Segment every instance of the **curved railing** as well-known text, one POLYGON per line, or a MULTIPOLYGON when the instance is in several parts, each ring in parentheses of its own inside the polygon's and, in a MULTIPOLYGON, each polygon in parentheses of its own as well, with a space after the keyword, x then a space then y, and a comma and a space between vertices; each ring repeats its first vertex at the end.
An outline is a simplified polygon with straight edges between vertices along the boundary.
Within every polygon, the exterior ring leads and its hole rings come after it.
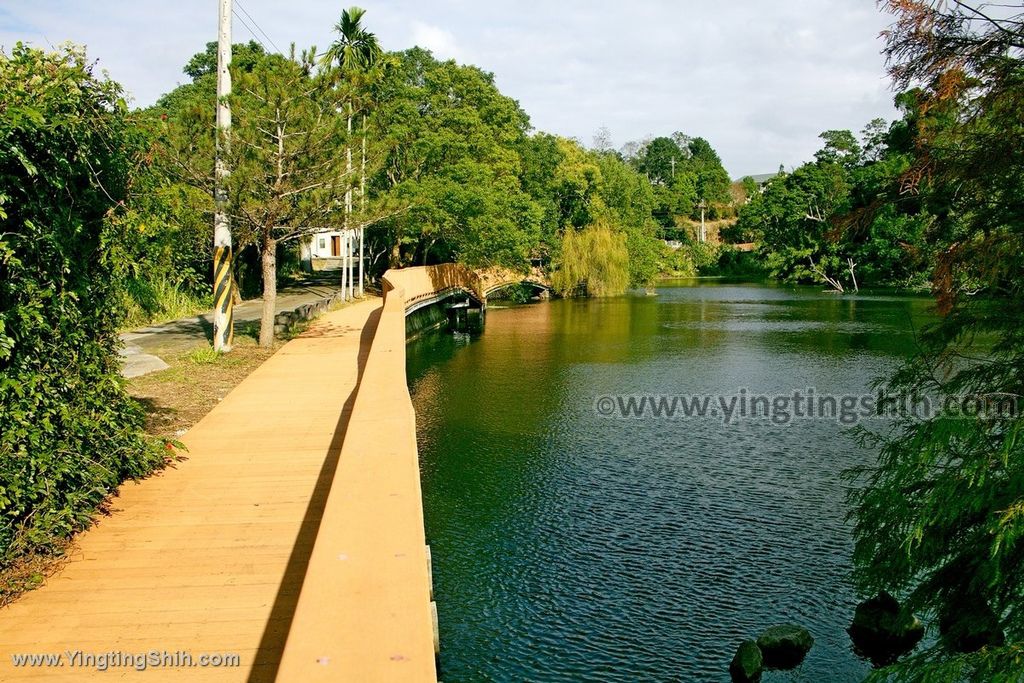
POLYGON ((526 273, 499 267, 472 269, 460 264, 449 263, 437 265, 388 270, 382 278, 384 289, 401 289, 407 313, 439 300, 453 293, 460 292, 468 295, 480 303, 486 302, 487 296, 500 288, 519 283, 528 283, 542 289, 549 289, 549 285, 543 272, 537 267, 526 273))
POLYGON ((336 469, 308 565, 277 676, 280 681, 436 682, 435 654, 437 650, 436 615, 432 599, 428 550, 425 542, 414 410, 406 383, 405 291, 386 280, 384 301, 355 394, 336 469))

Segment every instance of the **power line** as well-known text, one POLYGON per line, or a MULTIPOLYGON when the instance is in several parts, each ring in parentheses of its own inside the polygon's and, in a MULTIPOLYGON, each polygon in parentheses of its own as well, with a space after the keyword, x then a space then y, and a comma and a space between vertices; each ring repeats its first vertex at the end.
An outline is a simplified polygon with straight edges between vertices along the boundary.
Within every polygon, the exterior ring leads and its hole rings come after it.
POLYGON ((241 10, 257 29, 267 40, 279 54, 283 54, 282 52, 266 32, 262 28, 258 23, 244 7, 239 0, 235 0, 238 7, 241 10))
POLYGON ((269 53, 270 51, 260 38, 259 36, 240 14, 232 9, 232 14, 239 22, 243 24, 253 38, 263 47, 264 51, 269 53))

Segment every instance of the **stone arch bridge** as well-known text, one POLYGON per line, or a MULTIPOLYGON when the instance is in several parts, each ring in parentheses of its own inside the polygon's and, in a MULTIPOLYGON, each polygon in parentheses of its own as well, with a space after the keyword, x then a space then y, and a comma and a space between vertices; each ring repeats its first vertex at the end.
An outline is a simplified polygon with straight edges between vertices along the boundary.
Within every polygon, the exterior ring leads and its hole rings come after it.
POLYGON ((448 263, 439 265, 388 270, 381 280, 386 294, 393 290, 403 298, 407 315, 425 307, 458 296, 468 296, 478 307, 485 307, 489 296, 506 287, 522 284, 530 285, 540 291, 551 291, 550 283, 545 273, 536 266, 526 273, 499 267, 473 269, 460 264, 448 263))

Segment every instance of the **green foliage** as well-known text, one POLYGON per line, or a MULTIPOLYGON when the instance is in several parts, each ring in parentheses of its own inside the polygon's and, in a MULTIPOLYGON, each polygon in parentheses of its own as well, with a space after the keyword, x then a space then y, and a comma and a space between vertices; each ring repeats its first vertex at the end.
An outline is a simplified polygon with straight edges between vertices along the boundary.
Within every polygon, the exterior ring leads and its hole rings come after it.
POLYGON ((642 147, 636 157, 634 163, 639 171, 646 174, 654 188, 656 203, 652 215, 662 227, 670 230, 680 225, 687 218, 700 218, 702 201, 707 216, 714 217, 724 213, 731 200, 729 192, 731 181, 718 156, 708 141, 700 137, 692 138, 677 132, 671 137, 657 137, 642 147))
POLYGON ((815 279, 811 269, 812 260, 833 273, 840 259, 830 235, 832 216, 845 210, 848 206, 849 186, 843 167, 833 163, 818 162, 802 166, 791 174, 778 177, 769 182, 762 193, 757 194, 741 211, 737 227, 740 232, 754 233, 761 244, 769 271, 773 277, 798 281, 815 279))
POLYGON ((358 7, 352 7, 343 11, 339 20, 333 29, 338 36, 322 58, 325 63, 338 66, 344 74, 349 74, 368 71, 374 67, 382 55, 381 47, 375 35, 362 26, 362 20, 365 15, 365 10, 358 7))
POLYGON ((526 303, 532 299, 537 293, 537 289, 532 285, 525 283, 514 283, 495 291, 488 295, 488 301, 495 300, 500 300, 518 304, 526 303))
POLYGON ((408 211, 375 227, 368 238, 374 240, 373 249, 391 252, 390 265, 439 262, 456 259, 476 266, 491 263, 523 269, 539 245, 542 224, 548 214, 523 189, 519 151, 525 147, 528 119, 516 102, 498 92, 492 75, 474 67, 457 65, 454 61, 438 62, 426 51, 418 48, 391 56, 394 64, 374 87, 375 111, 370 119, 371 133, 378 140, 377 151, 383 158, 380 171, 371 181, 371 187, 388 201, 409 207, 408 211))
POLYGON ((759 278, 764 277, 766 273, 762 264, 755 253, 751 252, 740 251, 726 245, 720 248, 717 263, 706 270, 708 274, 730 277, 742 277, 759 278))
MULTIPOLYGON (((193 56, 183 69, 184 73, 190 77, 194 82, 208 76, 216 77, 218 44, 216 41, 206 42, 205 50, 193 56)), ((266 53, 262 46, 253 39, 246 43, 240 43, 232 45, 231 63, 233 68, 244 71, 250 71, 265 57, 266 53)))
POLYGON ((559 139, 555 145, 561 159, 554 169, 553 178, 547 190, 557 211, 558 227, 568 230, 576 229, 599 223, 624 236, 628 258, 629 284, 636 286, 646 286, 653 282, 659 271, 660 242, 656 237, 656 226, 651 216, 655 203, 654 193, 650 184, 645 178, 615 155, 584 150, 574 141, 559 139))
POLYGON ((681 167, 689 156, 689 150, 685 154, 671 138, 663 137, 657 137, 648 144, 638 162, 638 170, 646 174, 652 183, 663 185, 668 185, 674 179, 676 166, 681 167))
POLYGON ((696 242, 687 245, 692 255, 694 264, 699 271, 703 271, 718 263, 720 247, 709 242, 696 242))
POLYGON ((730 202, 729 191, 731 181, 728 174, 725 170, 718 155, 707 140, 697 137, 689 141, 690 162, 689 166, 690 172, 694 175, 697 197, 709 204, 726 204, 730 202))
MULTIPOLYGON (((344 11, 337 27, 338 38, 318 65, 293 60, 312 85, 317 68, 334 73, 342 117, 353 119, 358 140, 366 139, 369 164, 366 187, 369 210, 357 209, 355 221, 366 221, 371 274, 395 266, 458 261, 474 266, 501 265, 517 269, 558 258, 566 228, 583 229, 602 221, 625 238, 631 284, 648 285, 657 275, 662 260, 656 218, 670 226, 698 211, 698 186, 709 185, 698 172, 703 166, 716 167, 718 176, 726 177, 716 154, 705 141, 676 134, 663 140, 678 156, 676 177, 665 187, 651 182, 612 152, 589 152, 575 142, 543 134, 528 135, 530 121, 518 104, 498 91, 492 75, 477 68, 439 61, 423 49, 381 55, 375 37, 363 27, 364 12, 356 8, 344 11), (692 148, 698 152, 693 167, 686 171, 692 148)), ((164 223, 163 244, 145 240, 134 251, 151 290, 168 281, 190 294, 208 290, 213 141, 213 119, 215 50, 209 46, 185 67, 193 82, 176 89, 145 114, 156 141, 151 202, 135 207, 139 224, 164 223), (189 264, 169 263, 155 254, 192 254, 189 264)), ((236 280, 247 287, 245 245, 257 243, 252 209, 272 173, 259 173, 245 129, 250 123, 243 93, 264 92, 246 85, 286 68, 283 60, 244 46, 233 70, 236 87, 233 155, 250 155, 231 159, 236 215, 236 280)), ((344 156, 353 136, 331 135, 337 160, 344 156)), ((140 300, 134 308, 147 310, 140 300)))
POLYGON ((926 208, 923 194, 906 192, 906 178, 922 124, 920 108, 911 92, 896 97, 904 118, 889 125, 879 118, 866 125, 860 142, 850 131, 829 130, 821 134, 825 146, 815 154, 816 161, 803 165, 790 174, 781 173, 767 183, 762 191, 745 190, 750 200, 740 207, 738 220, 727 236, 736 241, 759 241, 764 266, 773 277, 789 280, 825 282, 827 277, 851 287, 850 262, 854 264, 858 284, 920 286, 935 261, 926 244, 928 230, 946 209, 933 201, 931 208, 926 208))
POLYGON ((234 119, 228 163, 232 171, 227 186, 234 218, 233 230, 241 242, 257 245, 262 251, 284 241, 304 236, 312 225, 337 223, 340 202, 355 180, 346 172, 343 155, 339 153, 349 141, 345 118, 336 114, 344 99, 334 87, 330 74, 311 75, 311 63, 269 54, 252 71, 237 73, 231 102, 234 119))
POLYGON ((1020 411, 1024 387, 1024 204, 1024 67, 1020 47, 1024 40, 1020 17, 978 22, 966 6, 889 2, 897 20, 886 47, 897 85, 922 85, 901 97, 906 123, 889 130, 889 147, 910 156, 901 188, 921 210, 917 220, 880 210, 874 218, 895 234, 921 235, 919 247, 933 263, 933 283, 944 317, 921 336, 921 354, 884 383, 888 394, 975 397, 990 407, 985 413, 902 420, 892 432, 861 435, 880 450, 878 466, 851 473, 861 486, 851 494, 855 506, 855 579, 865 594, 881 588, 903 595, 911 608, 939 622, 939 639, 924 652, 873 673, 872 681, 1019 682, 1024 661, 1024 421, 1020 411), (985 638, 962 638, 970 629, 985 638))
POLYGON ((686 244, 677 249, 673 249, 665 245, 660 260, 660 271, 666 275, 677 277, 695 277, 699 275, 699 272, 689 244, 686 244))
POLYGON ((132 329, 158 322, 173 320, 196 315, 212 308, 212 295, 193 293, 184 285, 157 274, 148 273, 143 277, 125 277, 119 292, 120 296, 116 304, 123 316, 121 324, 124 329, 132 329))
POLYGON ((186 357, 189 362, 196 365, 207 365, 216 364, 222 358, 222 354, 211 347, 202 347, 188 353, 186 357))
POLYGON ((760 191, 760 187, 753 177, 749 176, 745 176, 740 181, 744 194, 744 198, 752 200, 760 191))
POLYGON ((819 164, 836 164, 848 169, 856 167, 862 161, 862 151, 856 137, 849 130, 831 130, 821 133, 819 137, 825 142, 825 146, 814 155, 819 164))
POLYGON ((556 290, 563 294, 584 294, 597 297, 623 294, 630 283, 629 258, 624 235, 601 221, 582 230, 567 228, 563 235, 559 259, 552 277, 552 283, 556 290))
POLYGON ((127 477, 142 476, 163 463, 162 452, 141 435, 142 413, 123 391, 116 352, 119 286, 128 271, 116 248, 126 237, 127 225, 118 213, 128 195, 132 174, 146 143, 132 126, 118 85, 94 76, 83 52, 69 48, 48 54, 17 43, 9 55, 0 55, 0 264, 0 478, 0 567, 9 564, 20 554, 57 548, 63 538, 87 525, 98 504, 127 477))
POLYGON ((710 242, 699 242, 687 241, 677 248, 673 249, 665 245, 659 261, 661 271, 667 274, 678 277, 695 277, 699 275, 712 275, 719 274, 718 267, 720 256, 730 250, 710 242))

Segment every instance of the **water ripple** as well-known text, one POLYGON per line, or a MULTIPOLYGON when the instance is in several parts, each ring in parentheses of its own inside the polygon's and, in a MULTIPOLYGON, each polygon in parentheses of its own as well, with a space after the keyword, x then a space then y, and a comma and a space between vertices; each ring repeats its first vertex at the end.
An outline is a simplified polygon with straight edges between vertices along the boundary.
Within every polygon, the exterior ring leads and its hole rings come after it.
POLYGON ((920 314, 921 302, 888 297, 847 302, 816 292, 730 286, 662 289, 659 297, 545 304, 491 311, 484 335, 459 348, 447 337, 429 337, 410 345, 410 378, 418 417, 427 531, 432 550, 442 638, 441 678, 446 681, 728 681, 727 665, 738 642, 774 623, 793 621, 809 627, 817 642, 799 672, 766 674, 764 681, 859 681, 867 667, 851 653, 844 629, 856 600, 848 581, 851 544, 839 471, 870 459, 833 421, 776 425, 761 421, 725 426, 715 421, 605 420, 592 414, 593 396, 691 390, 734 391, 739 385, 767 391, 813 385, 841 392, 864 390, 872 378, 912 348, 910 328, 899 322, 920 314))

